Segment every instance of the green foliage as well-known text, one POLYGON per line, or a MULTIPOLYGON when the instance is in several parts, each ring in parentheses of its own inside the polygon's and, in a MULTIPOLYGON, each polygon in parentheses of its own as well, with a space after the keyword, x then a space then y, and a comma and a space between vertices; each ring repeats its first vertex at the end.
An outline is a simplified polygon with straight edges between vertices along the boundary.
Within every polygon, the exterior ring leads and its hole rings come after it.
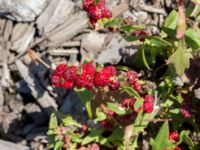
POLYGON ((117 104, 108 102, 107 105, 107 107, 117 114, 122 115, 126 114, 126 113, 125 109, 124 109, 117 104))
POLYGON ((151 139, 150 143, 153 149, 154 150, 164 150, 166 148, 173 146, 173 145, 169 140, 169 126, 167 120, 162 126, 159 131, 155 139, 153 139, 155 140, 151 139))
POLYGON ((97 116, 95 120, 96 121, 101 121, 106 119, 107 118, 105 114, 103 112, 102 113, 98 107, 96 110, 96 116, 97 116))
POLYGON ((181 41, 180 41, 177 49, 176 52, 172 54, 168 60, 168 63, 172 63, 174 66, 176 70, 176 72, 178 75, 182 75, 187 67, 189 67, 189 59, 191 56, 191 54, 189 53, 184 52, 186 51, 186 49, 185 44, 183 40, 181 41))
POLYGON ((194 51, 199 48, 200 48, 200 36, 196 30, 192 28, 189 28, 185 33, 185 35, 186 43, 192 47, 193 51, 194 51))
POLYGON ((178 14, 174 9, 168 16, 165 21, 163 28, 163 30, 169 37, 174 38, 176 33, 176 29, 178 20, 178 14))
POLYGON ((81 124, 78 123, 74 120, 73 119, 71 115, 67 115, 62 118, 62 122, 64 126, 73 126, 80 127, 81 129, 81 124))

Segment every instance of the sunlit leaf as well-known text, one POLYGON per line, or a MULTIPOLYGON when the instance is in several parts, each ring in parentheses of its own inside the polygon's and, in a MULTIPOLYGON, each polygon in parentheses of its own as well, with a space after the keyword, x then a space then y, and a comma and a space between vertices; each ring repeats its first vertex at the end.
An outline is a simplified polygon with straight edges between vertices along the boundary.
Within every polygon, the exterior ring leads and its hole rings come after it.
POLYGON ((189 53, 185 53, 185 45, 183 40, 182 39, 179 43, 177 50, 172 54, 168 60, 168 64, 169 63, 173 64, 176 70, 176 72, 178 75, 182 75, 187 67, 189 67, 189 59, 191 56, 191 54, 189 53))
POLYGON ((74 120, 71 115, 68 115, 62 118, 62 123, 66 126, 72 125, 73 126, 81 127, 81 125, 74 120))
POLYGON ((126 113, 125 109, 124 109, 117 104, 108 102, 107 105, 107 107, 117 114, 122 115, 126 114, 126 113))
POLYGON ((49 129, 54 129, 58 127, 58 125, 57 118, 55 113, 52 113, 50 117, 49 125, 49 129))
POLYGON ((192 28, 190 28, 185 32, 185 36, 186 42, 191 48, 192 46, 193 51, 199 48, 200 48, 200 36, 196 30, 192 28))
POLYGON ((177 24, 178 22, 178 14, 174 9, 168 16, 165 21, 163 28, 163 30, 166 34, 167 32, 167 35, 173 38, 175 37, 177 24))
POLYGON ((99 108, 96 109, 96 113, 97 119, 96 117, 95 121, 101 121, 106 119, 106 115, 102 112, 101 112, 99 108))

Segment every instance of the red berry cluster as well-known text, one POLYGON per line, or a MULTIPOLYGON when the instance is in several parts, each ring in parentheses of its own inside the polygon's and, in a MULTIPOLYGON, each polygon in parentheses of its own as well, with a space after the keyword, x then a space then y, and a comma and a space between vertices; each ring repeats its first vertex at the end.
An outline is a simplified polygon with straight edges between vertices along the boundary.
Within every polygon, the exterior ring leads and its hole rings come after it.
POLYGON ((105 4, 106 0, 99 0, 99 2, 98 3, 93 0, 84 0, 83 3, 83 9, 89 14, 90 18, 90 22, 94 27, 96 23, 99 19, 104 18, 111 18, 112 16, 112 14, 110 10, 105 7, 105 4))
MULTIPOLYGON (((170 133, 169 136, 169 140, 173 142, 178 142, 180 137, 179 136, 178 132, 176 131, 174 131, 170 133)), ((181 148, 177 146, 172 149, 174 150, 181 150, 181 148)), ((167 148, 166 150, 168 150, 167 148)))
POLYGON ((179 135, 177 131, 174 131, 170 133, 169 136, 169 140, 174 142, 178 142, 179 140, 179 135))
POLYGON ((147 113, 149 113, 153 112, 154 106, 154 99, 152 95, 145 95, 144 97, 143 110, 147 113))
POLYGON ((139 78, 138 80, 138 76, 137 72, 136 72, 132 70, 130 71, 128 71, 127 74, 129 82, 132 86, 134 90, 136 90, 138 92, 142 91, 141 90, 141 86, 139 82, 138 83, 139 78))
POLYGON ((54 86, 54 87, 61 88, 69 89, 75 87, 84 87, 90 90, 93 89, 94 89, 95 85, 97 87, 102 87, 109 86, 111 90, 112 89, 117 89, 120 85, 116 78, 117 72, 117 70, 112 66, 108 66, 101 69, 102 70, 98 72, 95 67, 92 63, 87 63, 80 66, 81 67, 73 66, 67 66, 66 64, 62 64, 58 65, 54 71, 53 75, 51 77, 51 81, 54 86))

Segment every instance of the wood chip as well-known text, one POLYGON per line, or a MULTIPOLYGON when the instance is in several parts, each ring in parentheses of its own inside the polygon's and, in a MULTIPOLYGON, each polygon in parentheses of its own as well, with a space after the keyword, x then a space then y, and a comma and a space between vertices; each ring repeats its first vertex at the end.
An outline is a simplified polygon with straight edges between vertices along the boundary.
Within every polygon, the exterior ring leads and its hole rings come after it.
POLYGON ((11 40, 12 44, 11 49, 16 51, 18 53, 25 53, 23 52, 27 51, 28 47, 33 40, 35 32, 35 27, 34 29, 33 24, 22 24, 20 23, 15 26, 13 31, 11 40))
POLYGON ((3 16, 16 21, 21 21, 26 22, 33 21, 37 15, 41 13, 41 12, 46 6, 48 2, 47 0, 13 0, 0 0, 0 10, 1 16, 3 16))
POLYGON ((81 12, 70 16, 67 21, 50 32, 46 34, 48 41, 45 41, 48 43, 43 42, 44 45, 45 43, 45 46, 54 48, 59 47, 63 43, 69 40, 76 35, 84 30, 88 25, 88 21, 87 14, 85 12, 81 12))
POLYGON ((20 144, 15 144, 7 141, 1 140, 0 141, 0 149, 3 150, 17 150, 15 149, 20 150, 32 150, 29 148, 24 146, 18 145, 20 144))
POLYGON ((74 3, 70 0, 52 0, 48 6, 39 17, 36 22, 40 33, 41 34, 42 32, 47 33, 51 31, 53 29, 59 25, 63 24, 69 17, 72 12, 73 12, 74 8, 74 3))

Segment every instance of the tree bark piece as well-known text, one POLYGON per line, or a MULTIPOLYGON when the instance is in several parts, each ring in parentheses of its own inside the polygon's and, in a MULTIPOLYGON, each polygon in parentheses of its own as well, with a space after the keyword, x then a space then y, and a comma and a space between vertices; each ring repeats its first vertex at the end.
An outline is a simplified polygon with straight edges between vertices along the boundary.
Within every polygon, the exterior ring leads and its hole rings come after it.
POLYGON ((15 21, 20 21, 27 22, 34 21, 37 15, 38 16, 41 12, 46 6, 48 2, 47 0, 0 0, 0 16, 2 16, 6 17, 15 21))
POLYGON ((49 32, 53 29, 59 25, 64 23, 68 18, 73 11, 74 9, 74 3, 70 0, 52 0, 48 6, 39 17, 36 22, 39 30, 40 34, 43 32, 45 33, 49 32))

